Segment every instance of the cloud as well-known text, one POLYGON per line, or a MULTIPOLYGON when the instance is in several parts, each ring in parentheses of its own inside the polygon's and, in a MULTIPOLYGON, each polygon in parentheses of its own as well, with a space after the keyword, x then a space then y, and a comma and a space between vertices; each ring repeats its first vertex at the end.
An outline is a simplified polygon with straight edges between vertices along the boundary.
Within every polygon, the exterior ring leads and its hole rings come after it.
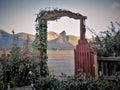
POLYGON ((113 8, 120 8, 120 2, 113 2, 112 5, 113 8))

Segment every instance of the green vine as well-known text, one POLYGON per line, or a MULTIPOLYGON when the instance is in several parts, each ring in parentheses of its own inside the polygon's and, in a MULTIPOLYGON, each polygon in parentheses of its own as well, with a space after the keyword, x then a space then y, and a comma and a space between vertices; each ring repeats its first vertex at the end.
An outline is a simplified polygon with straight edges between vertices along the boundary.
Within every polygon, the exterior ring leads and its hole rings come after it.
POLYGON ((49 72, 47 62, 47 57, 48 59, 47 54, 47 19, 46 18, 42 18, 45 16, 52 13, 58 13, 56 12, 66 11, 61 9, 57 9, 49 10, 51 9, 48 10, 44 9, 46 10, 41 10, 37 15, 36 20, 37 24, 36 29, 36 39, 34 43, 35 48, 39 51, 40 55, 39 59, 40 63, 40 74, 41 76, 45 76, 49 74, 49 72))
POLYGON ((47 64, 47 57, 48 59, 47 54, 47 21, 45 19, 41 19, 43 20, 40 20, 38 26, 36 28, 36 38, 35 45, 37 49, 38 50, 39 50, 41 55, 40 60, 40 72, 41 76, 45 76, 49 74, 49 72, 47 64))
POLYGON ((50 14, 61 12, 70 12, 70 11, 62 9, 54 8, 56 9, 52 8, 54 9, 48 8, 49 9, 41 10, 37 15, 36 22, 38 19, 42 19, 45 15, 46 17, 49 13, 50 14))

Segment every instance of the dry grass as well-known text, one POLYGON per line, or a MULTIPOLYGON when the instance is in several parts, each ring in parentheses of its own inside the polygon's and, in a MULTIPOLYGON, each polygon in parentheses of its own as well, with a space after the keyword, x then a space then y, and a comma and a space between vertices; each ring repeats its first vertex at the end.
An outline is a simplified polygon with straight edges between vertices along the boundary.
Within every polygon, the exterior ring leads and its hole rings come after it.
POLYGON ((52 50, 48 50, 47 52, 48 56, 48 59, 57 59, 55 60, 60 59, 65 59, 74 58, 74 50, 55 50, 57 51, 52 50))

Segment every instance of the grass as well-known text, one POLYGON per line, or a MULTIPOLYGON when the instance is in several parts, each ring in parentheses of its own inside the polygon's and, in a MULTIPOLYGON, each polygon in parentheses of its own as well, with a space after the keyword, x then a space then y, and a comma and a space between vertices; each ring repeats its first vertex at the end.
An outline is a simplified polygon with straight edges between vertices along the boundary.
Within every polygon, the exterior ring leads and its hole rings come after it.
POLYGON ((48 57, 48 59, 55 59, 56 60, 61 59, 65 59, 74 58, 74 50, 55 50, 57 51, 53 50, 49 50, 47 51, 48 57))

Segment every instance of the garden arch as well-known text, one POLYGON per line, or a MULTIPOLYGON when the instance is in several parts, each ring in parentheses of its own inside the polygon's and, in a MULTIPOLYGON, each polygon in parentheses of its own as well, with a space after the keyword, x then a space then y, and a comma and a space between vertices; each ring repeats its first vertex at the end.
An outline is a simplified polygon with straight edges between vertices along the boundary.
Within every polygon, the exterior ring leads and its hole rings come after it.
POLYGON ((58 19, 64 16, 66 16, 70 18, 77 19, 81 20, 80 21, 80 40, 78 41, 78 45, 76 45, 76 49, 74 50, 75 58, 75 75, 79 74, 80 70, 83 72, 85 72, 87 75, 90 74, 93 76, 94 76, 94 70, 93 63, 94 65, 93 58, 93 54, 92 54, 93 52, 90 47, 86 39, 85 38, 85 31, 86 33, 85 24, 85 19, 87 19, 87 17, 82 15, 78 13, 74 13, 70 11, 66 10, 58 9, 55 9, 51 10, 41 10, 40 13, 37 14, 36 23, 37 21, 36 30, 36 36, 35 45, 36 47, 39 51, 40 70, 40 72, 41 76, 45 76, 49 73, 47 63, 47 21, 54 20, 58 19))

